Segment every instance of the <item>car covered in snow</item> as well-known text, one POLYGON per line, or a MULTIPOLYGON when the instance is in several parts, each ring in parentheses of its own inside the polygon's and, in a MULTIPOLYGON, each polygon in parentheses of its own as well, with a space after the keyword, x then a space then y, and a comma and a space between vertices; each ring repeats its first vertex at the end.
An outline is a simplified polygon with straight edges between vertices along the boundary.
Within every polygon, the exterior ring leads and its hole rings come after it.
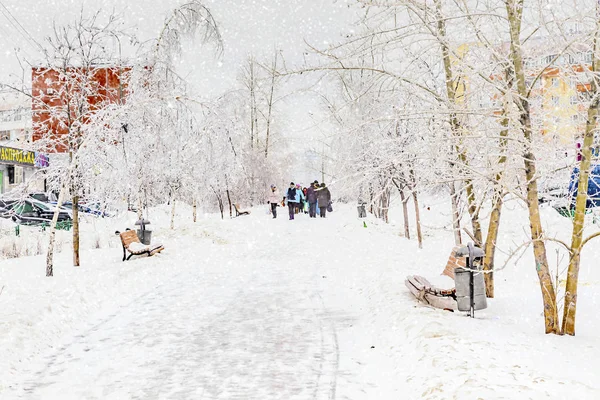
MULTIPOLYGON (((110 213, 103 208, 100 203, 93 203, 79 202, 78 205, 78 210, 79 212, 101 217, 109 217, 113 215, 113 213, 110 213)), ((67 210, 72 214, 72 201, 65 201, 61 207, 67 210)), ((54 202, 48 203, 55 206, 58 203, 54 202)))
MULTIPOLYGON (((13 201, 6 210, 6 217, 10 217, 14 221, 19 224, 28 225, 35 225, 50 224, 55 212, 56 208, 49 204, 33 200, 26 199, 21 201, 13 201)), ((58 222, 64 222, 71 221, 71 217, 67 211, 60 209, 58 216, 58 222)))
POLYGON ((11 218, 12 216, 12 212, 11 214, 12 205, 17 201, 13 200, 0 200, 0 217, 3 218, 11 218))

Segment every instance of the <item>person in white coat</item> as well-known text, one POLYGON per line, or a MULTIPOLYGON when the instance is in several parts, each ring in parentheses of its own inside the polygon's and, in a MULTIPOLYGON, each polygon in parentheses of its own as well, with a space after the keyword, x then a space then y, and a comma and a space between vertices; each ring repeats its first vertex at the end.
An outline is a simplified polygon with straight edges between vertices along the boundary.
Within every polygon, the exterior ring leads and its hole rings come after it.
POLYGON ((275 185, 271 185, 270 190, 267 195, 267 201, 269 205, 270 203, 271 208, 271 212, 274 218, 278 217, 277 216, 277 208, 282 198, 282 197, 279 191, 275 185))

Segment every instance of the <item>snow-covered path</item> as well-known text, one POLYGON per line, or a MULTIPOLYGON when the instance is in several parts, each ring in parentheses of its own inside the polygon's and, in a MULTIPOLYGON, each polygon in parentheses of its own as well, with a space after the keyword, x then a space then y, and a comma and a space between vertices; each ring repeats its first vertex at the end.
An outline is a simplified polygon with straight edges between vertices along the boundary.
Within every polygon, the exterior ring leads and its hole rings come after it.
MULTIPOLYGON (((303 234, 309 223, 323 224, 328 222, 304 219, 293 222, 267 221, 280 232, 277 239, 271 236, 271 230, 256 234, 249 241, 241 240, 231 247, 215 249, 205 259, 209 262, 196 262, 196 268, 188 268, 114 313, 91 322, 91 327, 75 334, 55 351, 51 352, 24 383, 22 398, 70 398, 75 399, 146 398, 268 399, 277 398, 327 399, 335 397, 338 356, 336 331, 320 292, 318 269, 336 255, 323 250, 332 244, 321 237, 316 240, 303 234), (311 250, 319 255, 319 262, 312 261, 311 250)), ((203 252, 199 249, 189 249, 195 256, 203 252)), ((182 255, 188 263, 193 262, 189 255, 182 255)))
MULTIPOLYGON (((583 271, 582 303, 578 337, 570 338, 543 335, 537 278, 529 260, 497 276, 498 297, 474 318, 419 306, 403 285, 405 275, 418 273, 451 286, 448 278, 439 276, 452 246, 452 236, 442 231, 427 235, 424 249, 398 235, 399 228, 369 218, 366 230, 353 207, 341 205, 325 220, 300 217, 292 222, 284 215, 274 221, 257 208, 250 216, 223 220, 210 216, 193 225, 186 213, 175 231, 167 229, 168 214, 152 216, 156 235, 167 247, 159 256, 122 263, 119 248, 91 250, 84 255, 82 268, 69 267, 69 254, 65 252, 53 279, 43 278, 43 258, 39 256, 25 260, 6 261, 0 267, 0 280, 7 286, 0 300, 0 353, 9 355, 0 359, 0 399, 45 399, 339 399, 528 399, 599 398, 598 368, 587 360, 600 357, 597 333, 597 271, 589 261, 583 271), (574 366, 564 370, 555 366, 568 364, 574 366)), ((515 237, 522 228, 517 222, 505 225, 505 238, 515 237)), ((432 212, 423 212, 426 222, 433 223, 442 218, 432 212)), ((526 221, 516 209, 511 219, 526 221)))

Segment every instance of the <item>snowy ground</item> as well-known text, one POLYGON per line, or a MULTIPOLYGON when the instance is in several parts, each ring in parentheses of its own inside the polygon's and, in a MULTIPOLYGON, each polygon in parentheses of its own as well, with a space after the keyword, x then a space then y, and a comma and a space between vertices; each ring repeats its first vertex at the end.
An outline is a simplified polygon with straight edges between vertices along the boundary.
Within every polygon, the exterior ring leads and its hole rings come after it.
MULTIPOLYGON (((309 220, 304 214, 292 222, 283 215, 274 221, 259 207, 249 216, 223 221, 209 214, 194 225, 189 220, 189 210, 179 218, 176 231, 168 230, 166 210, 155 210, 152 216, 155 239, 167 247, 159 256, 122 263, 117 238, 110 235, 120 221, 104 222, 101 249, 86 249, 81 268, 70 267, 68 250, 59 256, 54 278, 45 279, 42 255, 0 262, 0 384, 0 399, 501 399, 600 399, 600 369, 594 361, 600 358, 599 320, 596 314, 599 304, 600 271, 593 268, 600 251, 594 244, 584 253, 576 338, 544 335, 539 288, 530 252, 497 275, 497 296, 475 319, 418 305, 404 286, 405 275, 417 273, 449 287, 452 283, 440 275, 452 245, 452 233, 439 228, 447 221, 447 205, 432 198, 422 202, 426 237, 424 250, 399 235, 398 224, 387 225, 369 219, 365 229, 354 207, 339 205, 327 219, 309 220)), ((507 249, 525 235, 526 221, 524 210, 509 202, 504 214, 501 248, 507 249)), ((549 231, 568 238, 568 221, 544 209, 549 231)))

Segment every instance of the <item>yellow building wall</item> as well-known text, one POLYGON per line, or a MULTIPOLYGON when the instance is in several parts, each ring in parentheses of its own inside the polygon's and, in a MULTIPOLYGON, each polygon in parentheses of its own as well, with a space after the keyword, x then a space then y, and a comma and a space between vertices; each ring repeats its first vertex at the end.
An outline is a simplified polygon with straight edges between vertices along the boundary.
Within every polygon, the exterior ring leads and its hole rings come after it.
POLYGON ((578 104, 571 104, 571 97, 577 96, 577 91, 575 87, 571 87, 569 79, 559 75, 546 75, 543 80, 543 88, 542 92, 543 100, 543 108, 540 117, 543 118, 544 134, 549 135, 549 139, 556 134, 562 143, 567 144, 573 142, 577 134, 578 129, 582 127, 583 122, 580 120, 574 120, 573 116, 578 115, 578 104))

